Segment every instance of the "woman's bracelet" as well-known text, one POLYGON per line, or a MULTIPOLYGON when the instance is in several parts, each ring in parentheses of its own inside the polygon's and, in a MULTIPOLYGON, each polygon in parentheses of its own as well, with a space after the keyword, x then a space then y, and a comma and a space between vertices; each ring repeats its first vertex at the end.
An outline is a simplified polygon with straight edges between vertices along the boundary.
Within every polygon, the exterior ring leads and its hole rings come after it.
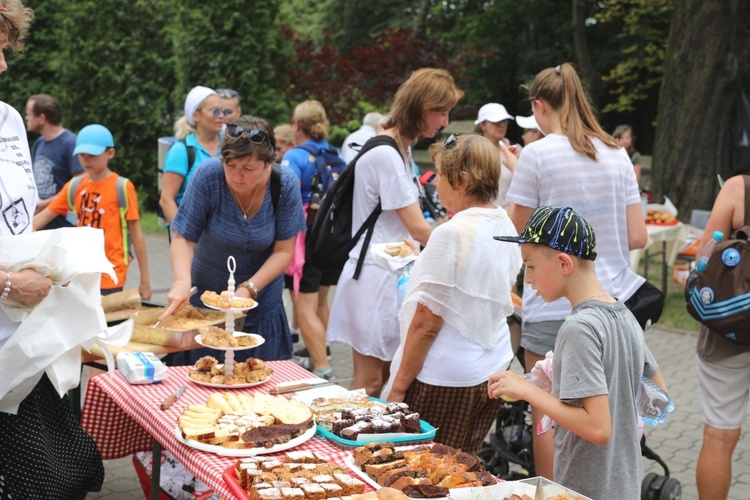
POLYGON ((6 301, 10 293, 12 284, 11 280, 11 276, 9 272, 5 271, 6 278, 4 288, 1 295, 0 296, 0 300, 2 301, 6 301))
POLYGON ((257 300, 258 292, 257 288, 254 284, 253 282, 248 280, 248 281, 240 283, 237 288, 244 288, 248 290, 251 299, 256 300, 257 300))

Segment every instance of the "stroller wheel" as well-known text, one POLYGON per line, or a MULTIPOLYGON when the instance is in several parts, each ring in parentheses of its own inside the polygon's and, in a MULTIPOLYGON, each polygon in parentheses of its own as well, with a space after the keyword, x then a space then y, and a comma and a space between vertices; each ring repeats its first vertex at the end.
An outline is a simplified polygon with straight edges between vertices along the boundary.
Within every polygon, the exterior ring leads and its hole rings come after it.
POLYGON ((659 496, 659 500, 681 500, 681 486, 678 480, 671 478, 667 478, 663 485, 659 496))
POLYGON ((657 500, 659 494, 659 490, 654 488, 652 489, 653 486, 657 486, 655 483, 659 477, 659 475, 652 472, 647 474, 642 481, 641 490, 641 500, 657 500))

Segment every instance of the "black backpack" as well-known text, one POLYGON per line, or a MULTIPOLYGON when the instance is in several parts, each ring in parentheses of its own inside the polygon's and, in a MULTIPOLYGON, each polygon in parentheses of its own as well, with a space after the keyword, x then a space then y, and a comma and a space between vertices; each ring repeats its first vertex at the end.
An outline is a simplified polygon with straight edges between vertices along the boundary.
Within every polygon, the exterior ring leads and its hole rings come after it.
POLYGON ((395 140, 387 136, 381 135, 370 138, 357 155, 343 170, 337 180, 332 184, 323 197, 313 225, 307 235, 308 257, 314 267, 323 272, 340 272, 349 257, 349 253, 366 231, 367 235, 361 250, 354 276, 354 280, 359 277, 375 224, 382 210, 381 203, 377 205, 353 237, 352 234, 352 217, 355 171, 356 164, 359 158, 368 151, 378 146, 387 145, 400 152, 395 140))

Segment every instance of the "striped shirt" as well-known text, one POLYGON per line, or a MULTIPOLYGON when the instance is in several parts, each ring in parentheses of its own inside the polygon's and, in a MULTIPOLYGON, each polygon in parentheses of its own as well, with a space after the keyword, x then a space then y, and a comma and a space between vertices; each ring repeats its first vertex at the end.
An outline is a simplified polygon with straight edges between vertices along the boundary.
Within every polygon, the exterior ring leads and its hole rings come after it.
MULTIPOLYGON (((551 134, 523 149, 507 197, 509 202, 532 208, 543 206, 572 207, 588 221, 595 231, 597 244, 596 273, 605 291, 624 302, 646 281, 634 272, 630 267, 626 211, 627 206, 641 203, 633 166, 625 150, 610 148, 597 138, 592 139, 597 150, 597 162, 574 150, 566 136, 551 134)), ((524 284, 523 311, 524 322, 533 322, 563 320, 571 311, 571 306, 565 298, 546 304, 531 288, 529 284, 524 284)))

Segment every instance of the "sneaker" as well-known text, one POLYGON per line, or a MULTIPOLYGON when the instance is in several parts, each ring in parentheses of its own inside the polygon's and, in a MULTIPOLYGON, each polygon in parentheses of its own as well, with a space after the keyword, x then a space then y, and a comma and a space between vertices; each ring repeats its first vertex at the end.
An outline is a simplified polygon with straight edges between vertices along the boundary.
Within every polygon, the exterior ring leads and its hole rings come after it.
POLYGON ((328 368, 324 370, 313 370, 314 375, 315 375, 324 379, 328 381, 336 381, 336 378, 333 372, 332 368, 328 368))
MULTIPOLYGON (((309 352, 306 347, 303 348, 298 350, 293 353, 295 357, 303 359, 309 359, 309 352)), ((326 351, 328 360, 332 359, 331 351, 329 346, 327 346, 326 351)))

